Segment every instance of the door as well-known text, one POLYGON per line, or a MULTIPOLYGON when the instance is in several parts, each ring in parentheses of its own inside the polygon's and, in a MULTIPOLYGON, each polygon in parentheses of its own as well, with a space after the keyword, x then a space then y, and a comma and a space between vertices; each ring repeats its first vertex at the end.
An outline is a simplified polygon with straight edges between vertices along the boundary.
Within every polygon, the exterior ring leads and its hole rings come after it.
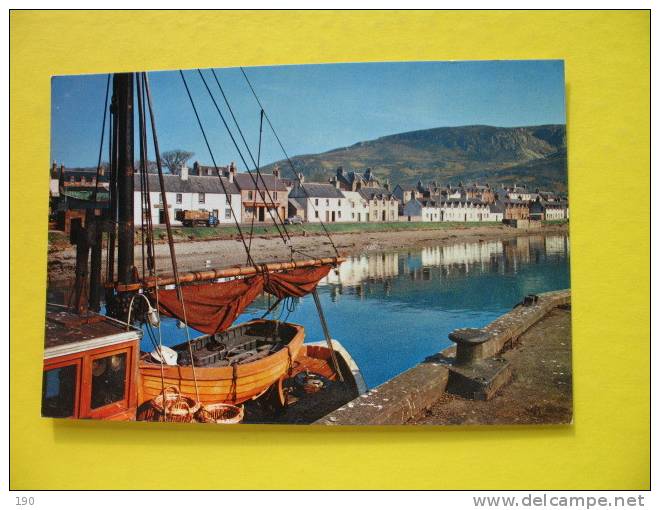
POLYGON ((332 222, 335 222, 336 220, 335 213, 336 215, 335 211, 332 211, 332 222))
POLYGON ((259 207, 258 210, 258 220, 259 222, 263 222, 265 217, 264 212, 265 212, 265 208, 263 207, 259 207))
POLYGON ((385 222, 386 220, 386 213, 385 209, 382 213, 382 221, 385 222))

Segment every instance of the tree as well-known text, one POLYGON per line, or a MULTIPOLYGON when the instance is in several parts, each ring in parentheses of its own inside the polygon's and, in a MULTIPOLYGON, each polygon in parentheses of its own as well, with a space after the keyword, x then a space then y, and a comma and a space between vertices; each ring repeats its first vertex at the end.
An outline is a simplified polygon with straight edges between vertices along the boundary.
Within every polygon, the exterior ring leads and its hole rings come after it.
POLYGON ((193 157, 195 153, 186 151, 179 149, 167 151, 161 154, 161 159, 165 167, 169 169, 170 173, 177 175, 180 174, 181 167, 185 165, 189 159, 193 157))

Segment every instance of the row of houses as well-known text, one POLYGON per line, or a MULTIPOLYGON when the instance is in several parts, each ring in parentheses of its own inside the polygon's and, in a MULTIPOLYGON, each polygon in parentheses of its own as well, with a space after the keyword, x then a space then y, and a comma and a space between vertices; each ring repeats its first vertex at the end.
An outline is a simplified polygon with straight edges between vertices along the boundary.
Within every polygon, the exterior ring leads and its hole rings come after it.
MULTIPOLYGON (((178 226, 177 213, 184 210, 207 211, 222 224, 278 221, 294 217, 309 223, 422 221, 427 222, 500 222, 504 220, 556 220, 569 218, 566 198, 553 192, 533 191, 518 185, 496 189, 486 184, 452 185, 440 186, 433 182, 409 187, 398 185, 391 191, 389 181, 380 181, 370 168, 363 172, 345 171, 341 166, 327 183, 307 182, 301 174, 295 179, 284 179, 277 167, 270 173, 238 172, 234 163, 217 169, 194 162, 192 168, 182 167, 179 175, 164 175, 168 213, 173 224, 178 226)), ((60 213, 60 227, 68 232, 67 219, 77 215, 65 204, 70 196, 80 197, 102 189, 107 200, 108 179, 103 169, 97 174, 96 170, 59 168, 54 164, 51 170, 51 198, 63 198, 55 207, 60 213), (66 190, 63 197, 59 197, 60 190, 66 190)), ((148 180, 153 222, 161 225, 165 220, 165 205, 162 201, 159 178, 156 174, 148 174, 148 180)), ((135 225, 141 224, 142 206, 141 179, 135 174, 135 225)))

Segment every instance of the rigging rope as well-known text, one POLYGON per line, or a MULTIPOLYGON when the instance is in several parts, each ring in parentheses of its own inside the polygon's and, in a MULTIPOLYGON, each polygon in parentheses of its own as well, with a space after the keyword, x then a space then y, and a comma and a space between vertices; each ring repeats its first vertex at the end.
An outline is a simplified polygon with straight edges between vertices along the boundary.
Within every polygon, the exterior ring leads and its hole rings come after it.
MULTIPOLYGON (((239 67, 256 101, 263 112, 267 122, 275 138, 287 161, 290 166, 295 178, 296 178, 300 187, 305 194, 314 211, 316 210, 307 191, 304 187, 302 182, 297 172, 293 163, 283 145, 277 133, 251 83, 247 75, 242 67, 239 67)), ((339 256, 338 250, 326 226, 319 216, 319 221, 337 256, 339 256)))
MULTIPOLYGON (((256 163, 251 151, 227 97, 213 68, 211 70, 212 74, 227 107, 250 157, 256 169, 257 175, 257 183, 255 183, 258 191, 258 180, 260 176, 270 202, 273 202, 269 191, 260 170, 261 136, 262 136, 263 120, 265 112, 261 109, 260 114, 260 135, 257 159, 256 163)), ((280 218, 281 225, 289 241, 292 239, 282 219, 280 218)))
MULTIPOLYGON (((248 152, 256 168, 257 178, 253 176, 248 164, 243 155, 229 127, 200 69, 197 70, 212 101, 231 139, 233 144, 239 155, 257 191, 264 202, 266 202, 265 195, 259 188, 258 180, 260 176, 266 192, 266 193, 271 204, 274 204, 273 200, 257 164, 248 147, 248 152)), ((290 243, 290 237, 282 219, 276 214, 274 215, 272 209, 266 205, 266 208, 277 230, 285 245, 287 245, 287 239, 290 243), (283 228, 284 234, 280 228, 275 217, 279 218, 283 228)), ((234 121, 238 124, 234 116, 234 121)), ((242 131, 239 129, 242 137, 242 131)), ((245 144, 245 139, 243 138, 245 144)))
MULTIPOLYGON (((147 73, 142 73, 144 87, 146 92, 147 105, 149 110, 150 120, 152 131, 152 135, 161 191, 161 199, 165 218, 171 257, 178 298, 181 303, 189 353, 191 358, 191 366, 196 394, 197 402, 201 404, 193 356, 184 297, 181 289, 172 234, 163 175, 154 114, 149 83, 147 73)), ((161 358, 163 357, 161 350, 161 358)))
MULTIPOLYGON (((260 117, 259 141, 258 147, 257 166, 256 164, 257 170, 259 167, 260 155, 261 151, 263 120, 263 112, 262 110, 260 117)), ((252 216, 250 225, 249 246, 250 250, 252 242, 254 229, 254 220, 256 215, 254 213, 254 208, 252 216)), ((257 187, 258 190, 258 184, 257 187)))
POLYGON ((256 266, 252 258, 236 214, 234 210, 230 196, 221 178, 217 164, 207 136, 200 118, 197 109, 186 80, 183 71, 179 70, 185 88, 196 118, 215 169, 226 197, 241 240, 247 254, 250 265, 256 266))
MULTIPOLYGON (((150 275, 157 279, 156 264, 153 248, 153 226, 151 214, 151 205, 148 172, 148 151, 146 117, 145 106, 145 95, 144 75, 138 74, 138 105, 140 109, 139 115, 140 123, 142 176, 143 233, 146 225, 147 252, 147 262, 150 275)), ((159 320, 158 327, 158 343, 156 350, 160 356, 160 367, 161 389, 164 398, 165 387, 164 364, 164 359, 161 324, 159 320)), ((157 286, 155 291, 156 307, 158 311, 159 301, 159 291, 157 286)), ((163 420, 167 422, 167 410, 165 405, 163 405, 163 420)), ((151 331, 152 325, 147 320, 147 325, 148 331, 151 331)), ((144 273, 144 259, 143 261, 143 275, 144 273)), ((153 334, 149 334, 153 339, 153 334)))

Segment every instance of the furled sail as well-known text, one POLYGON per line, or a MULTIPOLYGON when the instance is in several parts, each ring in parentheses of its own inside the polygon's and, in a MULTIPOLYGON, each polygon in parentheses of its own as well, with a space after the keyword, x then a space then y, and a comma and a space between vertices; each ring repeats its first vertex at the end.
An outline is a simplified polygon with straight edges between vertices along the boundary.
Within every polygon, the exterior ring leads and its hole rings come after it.
POLYGON ((235 320, 258 295, 265 291, 279 298, 292 297, 301 297, 313 291, 320 280, 326 276, 331 268, 330 264, 317 267, 303 268, 271 273, 263 273, 250 277, 224 282, 182 286, 183 299, 185 306, 185 312, 175 290, 161 290, 158 294, 158 305, 161 313, 187 322, 192 328, 207 334, 214 334, 228 329, 235 320))

